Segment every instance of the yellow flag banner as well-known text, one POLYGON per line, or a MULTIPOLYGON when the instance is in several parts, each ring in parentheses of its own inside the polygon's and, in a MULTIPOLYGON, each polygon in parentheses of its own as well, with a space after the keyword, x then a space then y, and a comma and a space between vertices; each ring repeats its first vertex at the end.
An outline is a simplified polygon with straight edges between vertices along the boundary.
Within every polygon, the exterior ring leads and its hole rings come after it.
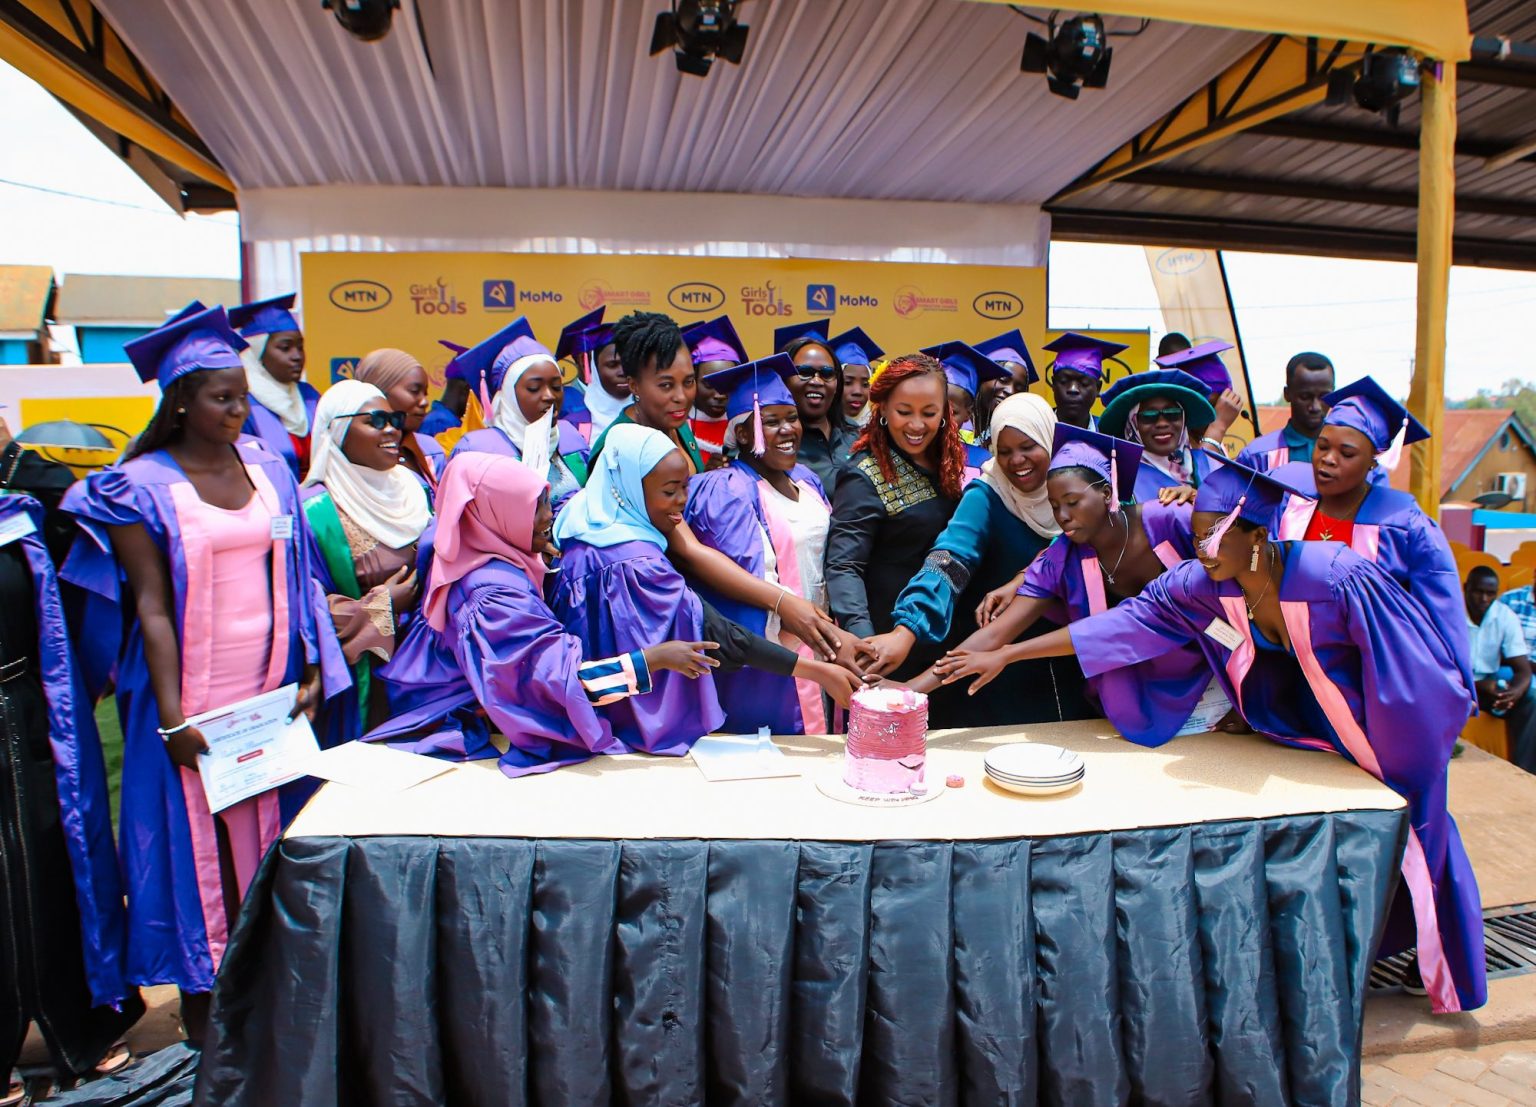
POLYGON ((1242 396, 1243 414, 1229 429, 1223 441, 1229 456, 1233 456, 1258 434, 1253 395, 1220 252, 1206 249, 1146 247, 1146 255, 1167 330, 1183 333, 1196 345, 1217 339, 1232 344, 1233 349, 1221 355, 1232 377, 1234 389, 1242 396))

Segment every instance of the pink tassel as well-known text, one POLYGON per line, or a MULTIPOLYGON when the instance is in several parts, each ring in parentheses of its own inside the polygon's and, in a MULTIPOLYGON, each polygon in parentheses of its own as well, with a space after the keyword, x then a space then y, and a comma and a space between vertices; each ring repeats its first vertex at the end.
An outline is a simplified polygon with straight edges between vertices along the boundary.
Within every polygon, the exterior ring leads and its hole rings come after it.
POLYGON ((1385 451, 1378 455, 1377 461, 1389 475, 1395 470, 1405 447, 1405 438, 1407 426, 1407 419, 1385 451))
POLYGON ((1215 525, 1200 544, 1200 551, 1203 556, 1209 558, 1214 558, 1218 556, 1220 544, 1223 538, 1233 525, 1246 501, 1246 493, 1238 501, 1234 508, 1215 525))
POLYGON ((754 393, 753 414, 753 438, 754 444, 753 451, 757 457, 761 457, 765 454, 767 446, 762 421, 761 407, 756 393, 754 393))
POLYGON ((484 419, 488 426, 492 420, 491 409, 491 399, 489 393, 486 374, 482 371, 479 384, 479 395, 484 419))
POLYGON ((1120 501, 1120 493, 1118 481, 1118 462, 1117 449, 1111 446, 1110 469, 1110 480, 1112 495, 1117 505, 1120 501))
POLYGON ((591 378, 590 359, 590 353, 583 351, 579 356, 579 366, 583 383, 589 382, 591 378))

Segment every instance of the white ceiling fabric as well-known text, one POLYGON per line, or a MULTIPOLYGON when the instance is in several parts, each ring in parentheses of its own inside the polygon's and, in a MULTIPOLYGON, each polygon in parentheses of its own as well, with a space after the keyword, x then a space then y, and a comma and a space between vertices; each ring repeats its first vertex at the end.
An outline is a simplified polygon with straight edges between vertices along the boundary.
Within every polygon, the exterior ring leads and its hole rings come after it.
MULTIPOLYGON (((1049 95, 1042 77, 1017 71, 1024 35, 1037 27, 1001 5, 947 0, 749 0, 740 11, 751 30, 742 67, 719 62, 704 80, 677 73, 670 56, 647 56, 653 20, 668 0, 404 0, 388 39, 370 45, 350 38, 316 0, 98 0, 98 5, 191 121, 242 191, 332 185, 584 190, 947 202, 1025 208, 1039 203, 1240 56, 1257 35, 1158 23, 1136 38, 1118 38, 1109 87, 1071 102, 1049 95), (434 68, 429 69, 414 9, 418 4, 434 68)), ((430 239, 407 221, 382 238, 430 239)), ((901 246, 908 227, 891 220, 890 246, 901 246)), ((729 226, 703 237, 735 241, 729 226)), ((505 241, 506 236, 488 230, 479 242, 505 241)), ((1029 210, 999 217, 1023 224, 1029 210)), ((778 238, 801 241, 788 226, 778 238)))

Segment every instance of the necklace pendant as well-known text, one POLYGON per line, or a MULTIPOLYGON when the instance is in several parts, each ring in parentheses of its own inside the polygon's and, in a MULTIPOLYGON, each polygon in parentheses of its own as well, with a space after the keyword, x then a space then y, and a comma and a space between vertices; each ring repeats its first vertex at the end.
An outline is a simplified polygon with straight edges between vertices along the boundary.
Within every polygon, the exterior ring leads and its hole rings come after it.
POLYGON ((1332 541, 1333 537, 1331 530, 1324 529, 1320 531, 1320 539, 1323 541, 1332 541))

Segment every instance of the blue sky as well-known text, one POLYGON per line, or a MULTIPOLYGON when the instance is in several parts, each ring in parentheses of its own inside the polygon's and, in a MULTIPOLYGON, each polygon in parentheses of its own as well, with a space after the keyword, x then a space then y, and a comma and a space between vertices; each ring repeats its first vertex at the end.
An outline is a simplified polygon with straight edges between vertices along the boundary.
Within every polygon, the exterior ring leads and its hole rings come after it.
MULTIPOLYGON (((236 277, 239 271, 238 225, 234 214, 178 217, 39 86, 0 62, 0 263, 48 264, 65 272, 236 277)), ((1278 398, 1286 359, 1298 350, 1317 349, 1332 357, 1345 380, 1368 372, 1399 396, 1407 391, 1414 345, 1415 268, 1408 264, 1280 255, 1231 253, 1225 258, 1256 395, 1262 403, 1278 398)), ((1460 268, 1453 271, 1446 392, 1459 399, 1512 378, 1536 378, 1536 366, 1518 320, 1536 312, 1536 273, 1460 268)), ((1150 328, 1156 338, 1164 329, 1141 247, 1055 243, 1050 256, 1050 327, 1150 328)))

